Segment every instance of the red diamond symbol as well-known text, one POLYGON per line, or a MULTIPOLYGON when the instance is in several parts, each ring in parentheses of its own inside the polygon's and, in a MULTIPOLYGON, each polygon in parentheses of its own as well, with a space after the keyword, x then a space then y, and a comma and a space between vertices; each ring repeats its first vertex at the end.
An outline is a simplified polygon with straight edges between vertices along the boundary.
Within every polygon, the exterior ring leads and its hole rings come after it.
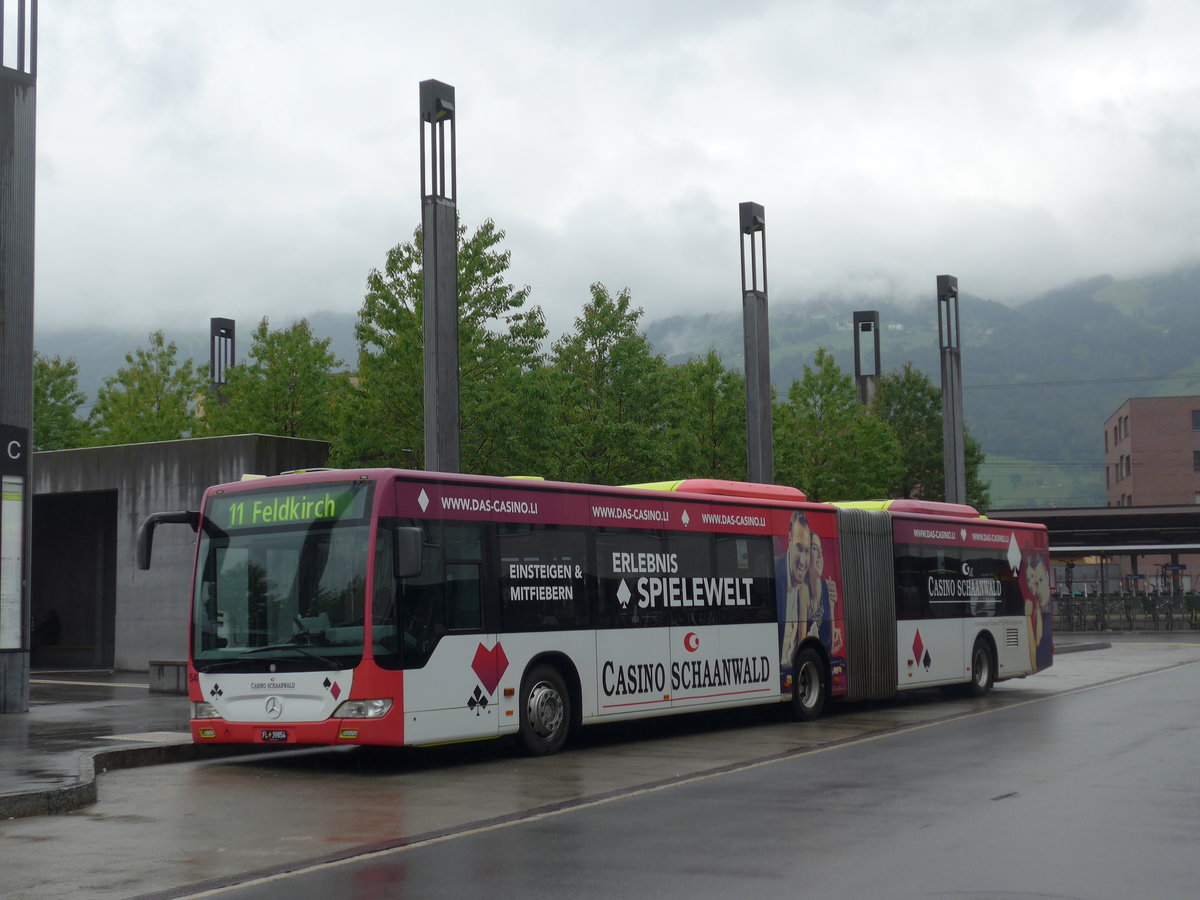
POLYGON ((509 662, 499 641, 491 650, 486 649, 483 644, 479 644, 472 663, 472 668, 482 685, 489 695, 493 694, 508 666, 509 662))
POLYGON ((919 661, 921 660, 924 647, 919 630, 916 633, 914 640, 913 647, 914 658, 919 661))
POLYGON ((341 691, 339 686, 335 681, 330 688, 330 692, 336 701, 340 695, 341 691))

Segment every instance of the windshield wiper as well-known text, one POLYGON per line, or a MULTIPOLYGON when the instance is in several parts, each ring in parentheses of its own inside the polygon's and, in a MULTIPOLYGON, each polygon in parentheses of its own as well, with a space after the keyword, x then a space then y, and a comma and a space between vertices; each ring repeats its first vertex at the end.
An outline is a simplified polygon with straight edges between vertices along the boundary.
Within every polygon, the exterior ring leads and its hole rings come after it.
POLYGON ((240 658, 226 659, 210 662, 205 662, 197 660, 195 664, 198 672, 205 674, 235 668, 244 664, 244 660, 240 658))
POLYGON ((242 657, 267 652, 274 652, 286 650, 299 652, 323 663, 333 670, 339 670, 344 667, 336 660, 314 652, 296 643, 285 643, 248 648, 240 652, 242 657))

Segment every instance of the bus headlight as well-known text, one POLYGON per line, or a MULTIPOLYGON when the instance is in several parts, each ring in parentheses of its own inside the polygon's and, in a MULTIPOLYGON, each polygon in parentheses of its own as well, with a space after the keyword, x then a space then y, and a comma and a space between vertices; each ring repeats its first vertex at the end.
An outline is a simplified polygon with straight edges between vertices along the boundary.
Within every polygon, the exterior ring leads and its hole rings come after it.
POLYGON ((344 702, 334 711, 334 717, 349 718, 378 718, 383 716, 390 710, 393 700, 389 699, 353 700, 344 702))
POLYGON ((194 719, 211 719, 220 718, 220 714, 214 706, 208 702, 191 702, 191 717, 194 719))

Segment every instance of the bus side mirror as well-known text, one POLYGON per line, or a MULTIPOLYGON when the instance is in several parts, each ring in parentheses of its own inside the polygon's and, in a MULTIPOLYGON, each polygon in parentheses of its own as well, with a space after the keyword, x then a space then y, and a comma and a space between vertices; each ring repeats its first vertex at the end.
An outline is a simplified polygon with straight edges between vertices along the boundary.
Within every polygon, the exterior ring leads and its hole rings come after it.
POLYGON ((423 535, 422 529, 415 527, 397 527, 393 532, 394 537, 393 556, 393 573, 396 578, 405 578, 414 577, 420 574, 422 569, 423 535))
POLYGON ((200 515, 198 511, 178 511, 176 512, 154 513, 147 517, 139 529, 136 546, 136 559, 138 568, 143 571, 150 569, 153 537, 154 530, 160 524, 188 524, 194 532, 199 529, 200 515))

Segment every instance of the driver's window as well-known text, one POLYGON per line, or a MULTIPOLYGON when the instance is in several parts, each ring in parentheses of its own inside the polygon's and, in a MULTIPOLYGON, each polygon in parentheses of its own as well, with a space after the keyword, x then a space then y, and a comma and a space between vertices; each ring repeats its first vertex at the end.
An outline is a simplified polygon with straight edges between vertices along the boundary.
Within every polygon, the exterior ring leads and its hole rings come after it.
MULTIPOLYGON (((391 576, 390 549, 381 553, 377 546, 376 588, 374 594, 374 643, 376 662, 386 668, 419 668, 424 666, 444 636, 450 633, 479 631, 482 626, 481 576, 483 525, 462 523, 421 522, 400 520, 399 527, 421 526, 424 534, 421 575, 398 581, 391 576)), ((390 535, 379 539, 390 545, 390 535)))

